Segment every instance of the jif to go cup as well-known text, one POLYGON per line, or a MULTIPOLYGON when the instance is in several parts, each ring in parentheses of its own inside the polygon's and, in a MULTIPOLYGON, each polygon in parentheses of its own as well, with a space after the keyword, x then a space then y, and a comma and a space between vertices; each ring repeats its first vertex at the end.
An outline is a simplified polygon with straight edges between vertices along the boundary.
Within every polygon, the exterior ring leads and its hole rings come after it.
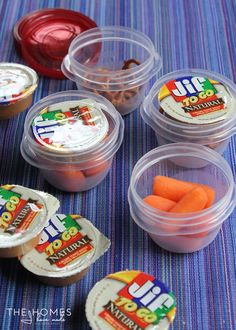
POLYGON ((127 329, 160 330, 168 330, 175 317, 176 311, 176 300, 174 294, 161 282, 153 276, 137 270, 126 270, 107 275, 93 287, 88 296, 86 303, 86 316, 92 330, 103 330, 118 329, 123 330, 127 329))
POLYGON ((33 190, 22 186, 10 184, 7 184, 0 186, 0 258, 20 257, 29 251, 37 245, 42 231, 49 218, 54 214, 59 207, 59 201, 51 195, 44 192, 33 190))
POLYGON ((33 248, 20 259, 22 266, 32 273, 41 281, 47 284, 58 286, 63 286, 71 284, 82 279, 90 268, 110 247, 110 242, 90 221, 79 215, 63 214, 54 214, 47 223, 43 229, 37 246, 33 248))
POLYGON ((122 143, 124 126, 122 118, 111 103, 103 97, 89 92, 67 91, 51 95, 43 99, 33 106, 27 115, 24 128, 24 134, 21 145, 21 152, 24 159, 30 164, 38 168, 46 180, 57 188, 65 191, 74 192, 84 191, 92 188, 101 182, 107 174, 111 166, 113 158, 122 143))
POLYGON ((27 66, 15 63, 8 63, 2 62, 0 65, 0 120, 3 120, 11 118, 17 115, 27 109, 31 105, 33 97, 34 91, 36 90, 38 83, 38 77, 35 71, 27 66))

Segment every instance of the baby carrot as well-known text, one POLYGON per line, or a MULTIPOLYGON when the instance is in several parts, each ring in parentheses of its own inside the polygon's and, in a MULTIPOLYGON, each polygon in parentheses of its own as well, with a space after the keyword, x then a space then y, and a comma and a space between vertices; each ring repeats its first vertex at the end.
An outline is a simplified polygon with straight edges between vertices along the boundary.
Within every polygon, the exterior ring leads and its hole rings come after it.
POLYGON ((199 186, 204 189, 204 190, 206 193, 208 197, 208 201, 206 205, 205 204, 205 208, 206 208, 210 207, 213 203, 215 198, 215 193, 214 189, 207 185, 199 184, 192 184, 196 187, 199 186))
POLYGON ((84 173, 86 177, 94 176, 95 175, 105 172, 110 166, 110 162, 106 161, 105 160, 102 164, 98 165, 94 164, 95 165, 87 169, 83 170, 84 173))
POLYGON ((196 234, 181 235, 180 236, 191 238, 203 238, 207 236, 208 236, 208 231, 203 231, 205 232, 194 233, 196 234))
POLYGON ((186 213, 199 211, 203 209, 206 205, 208 201, 208 197, 204 189, 200 187, 195 187, 197 188, 194 188, 183 196, 169 211, 169 212, 178 213, 186 213))
POLYGON ((187 193, 194 188, 190 182, 183 181, 168 177, 164 176, 156 176, 154 177, 153 186, 153 194, 156 195, 169 199, 173 201, 177 202, 187 193))
POLYGON ((205 192, 207 194, 208 200, 205 207, 206 208, 210 207, 213 203, 215 197, 215 193, 214 189, 207 185, 206 185, 195 183, 179 180, 172 178, 164 176, 156 176, 155 178, 154 176, 153 187, 153 194, 156 195, 169 199, 173 201, 177 202, 186 194, 196 187, 201 187, 205 192))
POLYGON ((175 205, 176 203, 170 200, 159 196, 153 195, 149 195, 143 199, 145 203, 146 203, 153 207, 154 208, 164 211, 167 211, 175 205))

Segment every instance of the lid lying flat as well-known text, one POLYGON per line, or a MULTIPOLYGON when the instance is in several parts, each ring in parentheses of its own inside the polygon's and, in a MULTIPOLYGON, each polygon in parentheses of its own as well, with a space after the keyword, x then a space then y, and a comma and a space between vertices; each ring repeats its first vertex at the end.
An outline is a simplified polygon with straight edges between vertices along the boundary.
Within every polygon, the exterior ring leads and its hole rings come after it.
POLYGON ((74 38, 81 33, 91 28, 97 27, 96 23, 86 16, 79 12, 65 9, 43 9, 26 15, 17 22, 14 28, 14 36, 18 49, 23 56, 26 62, 40 74, 55 78, 65 78, 61 70, 61 64, 68 51, 69 45, 74 38))
POLYGON ((146 329, 161 330, 168 329, 175 316, 176 306, 175 297, 164 284, 160 282, 152 276, 138 271, 122 271, 108 276, 96 284, 89 294, 86 303, 86 315, 89 323, 93 330, 103 330, 118 329, 122 330, 133 329, 139 330, 146 329))
POLYGON ((41 239, 37 247, 32 250, 21 258, 21 264, 31 272, 39 276, 54 277, 67 277, 78 273, 89 267, 93 263, 102 255, 106 252, 110 245, 110 241, 93 226, 92 223, 79 215, 73 215, 55 214, 50 218, 41 235, 41 239))
POLYGON ((40 111, 40 112, 34 119, 32 125, 32 130, 36 141, 49 149, 60 152, 83 151, 90 149, 104 139, 108 132, 109 128, 108 120, 102 110, 103 105, 91 99, 83 99, 85 100, 73 101, 67 101, 54 104, 40 111))
POLYGON ((58 200, 54 197, 48 194, 20 186, 16 185, 5 185, 0 187, 0 248, 9 248, 18 246, 29 241, 33 238, 40 234, 45 225, 50 216, 55 213, 59 206, 58 200))
POLYGON ((185 75, 169 81, 162 86, 158 94, 158 99, 163 113, 169 116, 173 119, 184 123, 197 124, 208 124, 220 121, 224 119, 228 116, 231 116, 235 110, 235 101, 227 86, 220 82, 204 76, 195 74, 197 75, 185 75))
POLYGON ((33 93, 37 86, 38 78, 36 72, 30 68, 26 66, 20 64, 14 63, 8 63, 2 62, 0 65, 0 105, 7 105, 18 101, 23 98, 24 98, 33 93))

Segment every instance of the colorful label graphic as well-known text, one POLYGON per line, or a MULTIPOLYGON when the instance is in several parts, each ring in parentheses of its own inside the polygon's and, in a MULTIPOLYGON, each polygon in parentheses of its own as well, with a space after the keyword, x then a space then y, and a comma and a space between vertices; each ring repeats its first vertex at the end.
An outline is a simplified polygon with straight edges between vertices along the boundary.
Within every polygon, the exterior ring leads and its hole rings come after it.
POLYGON ((36 140, 40 144, 52 149, 57 150, 75 149, 82 150, 86 149, 102 140, 105 136, 108 130, 108 122, 102 111, 97 108, 92 107, 90 104, 85 105, 76 101, 71 101, 69 102, 62 102, 43 109, 34 120, 32 124, 32 130, 36 140))
POLYGON ((46 260, 52 265, 62 268, 72 262, 79 258, 83 257, 89 252, 94 249, 93 245, 91 244, 92 240, 86 235, 82 234, 82 228, 75 220, 81 217, 77 215, 71 215, 55 214, 49 221, 47 226, 45 227, 41 236, 41 239, 36 249, 39 253, 44 253, 47 255, 46 260))
POLYGON ((197 123, 204 119, 206 122, 212 122, 224 119, 227 109, 227 103, 230 98, 230 96, 224 85, 216 81, 200 76, 185 76, 168 82, 161 88, 158 97, 162 110, 175 119, 188 122, 197 123))
POLYGON ((36 200, 28 199, 26 200, 21 198, 21 194, 16 192, 12 190, 13 186, 9 186, 9 189, 6 189, 0 186, 0 228, 2 231, 11 235, 21 232, 25 232, 30 226, 34 218, 35 218, 42 207, 36 200))
POLYGON ((113 274, 111 278, 124 281, 128 284, 118 292, 118 298, 114 301, 109 300, 107 304, 103 306, 104 310, 98 316, 103 319, 115 329, 125 330, 130 329, 142 330, 152 325, 157 325, 163 318, 167 317, 171 321, 174 319, 176 302, 173 293, 168 290, 164 285, 164 284, 158 281, 152 276, 140 272, 134 276, 134 277, 130 282, 129 274, 125 280, 125 272, 123 272, 123 279, 119 277, 119 273, 113 274))

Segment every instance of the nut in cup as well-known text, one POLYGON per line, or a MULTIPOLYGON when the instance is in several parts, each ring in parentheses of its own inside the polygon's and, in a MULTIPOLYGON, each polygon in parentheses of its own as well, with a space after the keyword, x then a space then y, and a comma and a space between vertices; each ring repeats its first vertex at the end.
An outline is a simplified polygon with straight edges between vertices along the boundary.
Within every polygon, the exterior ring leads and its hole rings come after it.
POLYGON ((38 83, 38 77, 35 71, 28 67, 27 66, 15 63, 8 63, 2 62, 0 65, 0 120, 4 119, 8 119, 13 117, 27 109, 31 105, 34 91, 37 87, 38 83))
POLYGON ((116 26, 105 27, 94 28, 82 33, 72 41, 67 55, 62 64, 62 70, 65 76, 76 83, 79 90, 83 89, 88 90, 106 97, 116 108, 121 115, 125 115, 135 110, 141 103, 143 99, 147 83, 153 75, 157 74, 161 67, 162 63, 160 56, 156 51, 151 40, 145 34, 129 28, 116 26))
POLYGON ((124 126, 122 118, 111 103, 101 96, 88 92, 68 91, 54 94, 43 99, 31 108, 26 118, 23 138, 21 145, 21 152, 24 159, 33 166, 38 167, 40 171, 47 181, 57 188, 65 191, 74 192, 84 191, 92 188, 101 182, 107 174, 111 166, 114 155, 122 143, 124 126))
POLYGON ((134 220, 142 229, 146 231, 156 244, 165 249, 172 252, 183 253, 193 252, 202 249, 211 243, 219 232, 223 223, 230 215, 233 211, 235 206, 235 185, 231 169, 223 157, 216 152, 206 147, 200 145, 188 143, 175 143, 162 146, 152 150, 143 156, 137 163, 134 168, 131 179, 128 195, 131 215, 134 220), (215 191, 215 200, 212 206, 201 211, 189 213, 173 213, 161 211, 154 208, 144 202, 143 198, 152 194, 152 188, 153 178, 158 175, 171 177, 177 179, 211 186, 215 191), (201 163, 202 166, 196 168, 195 163, 201 163))
POLYGON ((148 95, 145 99, 141 108, 141 115, 145 122, 155 131, 158 144, 161 145, 178 142, 186 142, 195 143, 210 147, 221 154, 226 150, 231 137, 236 133, 236 87, 234 83, 227 78, 217 73, 206 70, 198 69, 187 69, 173 72, 166 75, 159 79, 153 86, 148 95))

